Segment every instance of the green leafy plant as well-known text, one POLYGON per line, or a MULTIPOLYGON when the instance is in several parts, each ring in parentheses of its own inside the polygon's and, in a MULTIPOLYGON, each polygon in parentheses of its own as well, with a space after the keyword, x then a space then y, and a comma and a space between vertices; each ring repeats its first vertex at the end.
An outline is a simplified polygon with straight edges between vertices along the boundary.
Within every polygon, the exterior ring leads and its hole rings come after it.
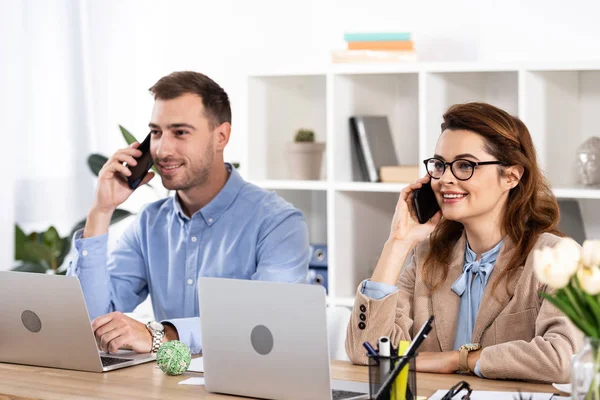
POLYGON ((315 136, 314 131, 307 129, 300 129, 296 132, 294 141, 297 142, 314 142, 315 140, 315 136))
MULTIPOLYGON (((15 259, 17 262, 14 271, 44 273, 50 270, 57 274, 62 274, 66 273, 66 267, 63 263, 65 258, 71 249, 72 242, 72 238, 76 231, 85 227, 85 219, 76 224, 67 236, 61 237, 55 227, 51 226, 44 232, 33 232, 26 234, 19 225, 15 224, 15 259)), ((113 214, 111 221, 111 225, 124 219, 133 214, 128 211, 117 208, 113 214)))

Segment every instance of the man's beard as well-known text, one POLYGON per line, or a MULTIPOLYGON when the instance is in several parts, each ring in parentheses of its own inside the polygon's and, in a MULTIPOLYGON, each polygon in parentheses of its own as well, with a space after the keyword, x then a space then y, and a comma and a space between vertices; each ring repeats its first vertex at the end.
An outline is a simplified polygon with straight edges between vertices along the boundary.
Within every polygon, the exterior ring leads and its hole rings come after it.
POLYGON ((209 146, 205 152, 204 156, 199 161, 199 165, 190 171, 184 171, 186 174, 181 181, 176 182, 169 179, 162 178, 163 186, 169 190, 184 191, 196 187, 205 185, 209 180, 210 174, 214 159, 214 155, 211 151, 211 146, 209 146))
POLYGON ((169 190, 184 191, 196 187, 205 185, 209 179, 211 168, 211 164, 204 164, 191 171, 191 174, 186 175, 184 180, 181 182, 175 182, 168 179, 163 178, 162 182, 164 187, 169 190))

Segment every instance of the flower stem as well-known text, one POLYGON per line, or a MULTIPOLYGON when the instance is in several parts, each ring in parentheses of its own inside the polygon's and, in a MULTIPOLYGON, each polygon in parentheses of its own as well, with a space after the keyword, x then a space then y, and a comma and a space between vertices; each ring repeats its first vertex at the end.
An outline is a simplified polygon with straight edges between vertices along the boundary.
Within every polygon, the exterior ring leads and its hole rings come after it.
POLYGON ((576 298, 575 297, 572 290, 569 286, 567 286, 563 288, 563 289, 580 318, 585 318, 585 317, 581 308, 580 308, 576 298))

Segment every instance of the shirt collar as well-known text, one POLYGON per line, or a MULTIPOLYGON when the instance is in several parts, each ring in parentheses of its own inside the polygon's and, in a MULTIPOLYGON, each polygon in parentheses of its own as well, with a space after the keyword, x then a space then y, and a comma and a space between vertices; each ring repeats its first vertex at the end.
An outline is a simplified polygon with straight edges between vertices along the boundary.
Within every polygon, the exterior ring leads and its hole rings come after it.
MULTIPOLYGON (((490 250, 482 254, 481 258, 478 263, 485 264, 489 263, 494 264, 499 253, 504 243, 504 239, 503 239, 490 250)), ((471 249, 467 239, 466 243, 465 258, 465 265, 468 263, 475 262, 476 260, 477 254, 471 249)))
MULTIPOLYGON (((232 165, 228 163, 225 163, 226 168, 230 173, 229 177, 223 188, 220 191, 208 204, 192 215, 192 219, 200 216, 205 220, 206 224, 210 226, 215 223, 218 219, 233 202, 246 182, 232 165)), ((182 210, 178 195, 174 194, 173 201, 175 212, 181 219, 188 220, 190 219, 182 210)))

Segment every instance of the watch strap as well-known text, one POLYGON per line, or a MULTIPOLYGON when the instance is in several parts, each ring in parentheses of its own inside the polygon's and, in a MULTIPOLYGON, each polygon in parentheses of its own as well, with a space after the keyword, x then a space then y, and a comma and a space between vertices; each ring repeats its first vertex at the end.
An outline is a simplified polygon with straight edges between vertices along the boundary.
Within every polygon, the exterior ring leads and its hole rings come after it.
POLYGON ((156 353, 160 347, 160 344, 161 346, 164 335, 164 331, 153 329, 150 324, 152 323, 150 322, 145 325, 151 334, 152 338, 151 354, 152 353, 156 353))
POLYGON ((459 353, 459 372, 461 372, 466 373, 471 372, 468 366, 468 358, 469 350, 468 348, 464 346, 460 348, 459 353))
POLYGON ((152 345, 151 352, 154 353, 158 352, 158 348, 159 350, 161 343, 162 345, 162 341, 164 334, 164 332, 157 331, 153 331, 152 334, 152 345))

